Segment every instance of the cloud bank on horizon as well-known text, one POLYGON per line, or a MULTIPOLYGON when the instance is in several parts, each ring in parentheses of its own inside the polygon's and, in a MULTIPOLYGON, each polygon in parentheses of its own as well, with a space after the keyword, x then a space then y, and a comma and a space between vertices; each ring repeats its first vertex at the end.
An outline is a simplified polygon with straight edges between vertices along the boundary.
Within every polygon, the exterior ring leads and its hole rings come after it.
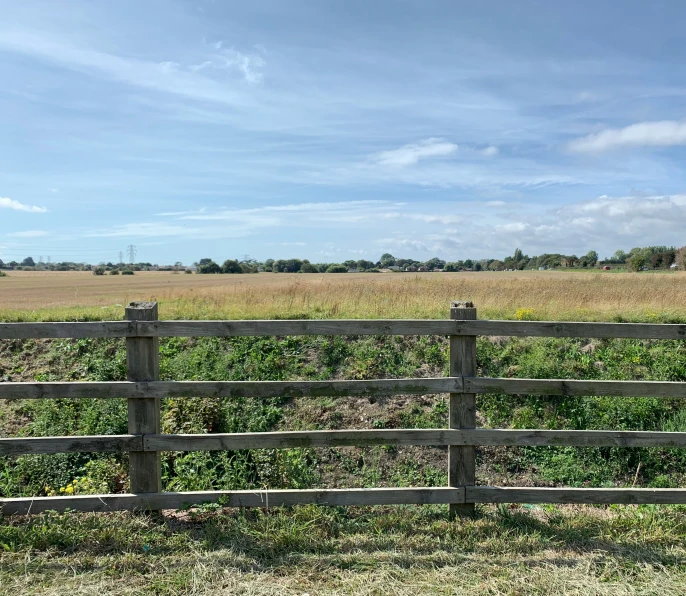
POLYGON ((498 1, 489 6, 442 1, 397 3, 353 0, 338 8, 296 0, 285 5, 262 0, 245 6, 200 0, 175 3, 66 0, 60 3, 0 1, 0 127, 0 259, 7 260, 41 254, 72 260, 112 260, 129 244, 137 244, 139 257, 151 262, 191 262, 205 256, 300 257, 321 260, 395 252, 408 257, 477 258, 509 254, 518 246, 527 253, 599 251, 602 255, 641 244, 686 245, 686 95, 680 73, 686 50, 681 42, 686 5, 674 0, 651 3, 583 0, 572 5, 498 1))

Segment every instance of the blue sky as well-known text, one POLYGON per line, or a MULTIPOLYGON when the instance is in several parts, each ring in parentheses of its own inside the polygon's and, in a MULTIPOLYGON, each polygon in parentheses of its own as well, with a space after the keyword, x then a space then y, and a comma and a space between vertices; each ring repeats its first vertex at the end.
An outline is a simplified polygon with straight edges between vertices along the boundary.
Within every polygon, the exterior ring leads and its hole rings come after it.
POLYGON ((450 260, 510 255, 517 246, 530 255, 545 252, 584 253, 593 248, 605 257, 620 248, 651 244, 686 245, 686 83, 683 32, 686 4, 678 1, 554 2, 542 1, 424 2, 374 0, 265 2, 177 1, 0 1, 0 258, 6 261, 29 255, 57 260, 113 261, 130 243, 137 246, 140 261, 190 263, 202 257, 301 257, 317 262, 377 257, 384 252, 423 260, 437 255, 450 260))

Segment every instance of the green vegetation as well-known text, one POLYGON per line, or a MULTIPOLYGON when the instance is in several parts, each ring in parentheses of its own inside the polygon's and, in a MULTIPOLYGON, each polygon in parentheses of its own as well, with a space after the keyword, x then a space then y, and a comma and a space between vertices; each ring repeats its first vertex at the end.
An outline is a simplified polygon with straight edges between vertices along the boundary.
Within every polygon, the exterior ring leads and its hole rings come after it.
POLYGON ((321 508, 311 506, 279 511, 220 511, 210 508, 159 517, 123 514, 50 514, 5 521, 0 527, 0 594, 145 594, 168 595, 207 594, 301 595, 306 594, 439 594, 494 595, 517 594, 680 594, 684 589, 686 551, 683 540, 686 529, 686 513, 682 507, 617 507, 610 510, 541 507, 481 508, 477 520, 449 522, 443 507, 349 508, 321 508))

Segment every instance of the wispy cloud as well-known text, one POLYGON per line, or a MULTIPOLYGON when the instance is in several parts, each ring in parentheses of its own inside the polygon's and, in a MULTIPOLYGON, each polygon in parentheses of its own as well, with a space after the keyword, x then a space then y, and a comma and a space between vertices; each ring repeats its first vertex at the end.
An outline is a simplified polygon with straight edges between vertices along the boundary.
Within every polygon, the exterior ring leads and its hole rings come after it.
MULTIPOLYGON (((241 52, 233 48, 224 48, 222 42, 213 43, 214 53, 207 59, 197 64, 190 66, 190 70, 194 71, 213 70, 226 70, 230 71, 235 70, 241 72, 245 80, 252 84, 257 84, 262 82, 263 78, 262 68, 267 64, 261 54, 250 54, 241 52)), ((264 50, 259 46, 263 54, 264 50)))
POLYGON ((383 166, 400 167, 410 166, 416 164, 421 160, 433 157, 440 157, 449 155, 455 153, 458 149, 458 145, 443 140, 439 138, 429 138, 414 144, 408 144, 394 150, 383 151, 375 154, 370 157, 371 161, 383 166))
POLYGON ((24 231, 8 233, 7 236, 13 237, 24 238, 29 238, 44 237, 49 235, 49 232, 41 230, 27 230, 29 231, 24 231))
POLYGON ((495 146, 489 146, 485 148, 480 150, 481 154, 488 157, 498 155, 499 151, 499 148, 495 146))
POLYGON ((0 197, 0 208, 5 208, 14 210, 27 212, 34 213, 44 213, 48 211, 46 208, 24 204, 12 199, 0 197))
POLYGON ((568 146, 570 150, 582 153, 599 153, 615 149, 648 146, 670 146, 686 144, 686 122, 670 121, 653 121, 634 124, 620 129, 610 129, 571 141, 568 146))

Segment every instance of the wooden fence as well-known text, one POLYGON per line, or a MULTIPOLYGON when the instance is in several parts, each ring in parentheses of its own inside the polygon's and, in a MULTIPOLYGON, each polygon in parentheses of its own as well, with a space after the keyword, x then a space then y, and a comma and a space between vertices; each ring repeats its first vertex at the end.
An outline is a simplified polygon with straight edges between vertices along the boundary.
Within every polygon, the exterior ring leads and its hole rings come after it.
POLYGON ((0 455, 47 454, 69 452, 129 452, 130 494, 124 494, 0 499, 4 515, 36 513, 48 510, 103 511, 125 509, 172 509, 209 501, 237 507, 265 507, 303 503, 334 505, 412 504, 449 504, 451 514, 471 514, 475 503, 511 502, 546 503, 686 503, 686 489, 492 487, 475 485, 475 447, 484 445, 551 446, 686 447, 686 433, 627 431, 521 430, 476 428, 475 394, 488 393, 578 396, 597 395, 686 398, 686 383, 489 378, 477 377, 476 344, 477 335, 661 339, 686 339, 686 325, 662 324, 500 321, 476 320, 476 310, 471 303, 454 302, 448 320, 304 320, 268 321, 158 321, 157 303, 133 303, 126 308, 126 320, 118 322, 48 323, 0 323, 0 339, 55 338, 126 338, 128 380, 124 382, 96 382, 0 383, 0 399, 121 398, 128 399, 128 435, 12 438, 0 438, 0 455), (352 381, 242 382, 180 382, 159 380, 159 337, 182 336, 282 336, 288 335, 441 335, 450 337, 450 377, 352 381), (448 446, 448 487, 343 489, 218 491, 173 493, 161 491, 160 451, 228 450, 273 448, 363 446, 373 445, 418 445, 448 446), (258 397, 357 396, 450 393, 449 429, 355 430, 172 435, 160 434, 160 399, 166 397, 258 397))

